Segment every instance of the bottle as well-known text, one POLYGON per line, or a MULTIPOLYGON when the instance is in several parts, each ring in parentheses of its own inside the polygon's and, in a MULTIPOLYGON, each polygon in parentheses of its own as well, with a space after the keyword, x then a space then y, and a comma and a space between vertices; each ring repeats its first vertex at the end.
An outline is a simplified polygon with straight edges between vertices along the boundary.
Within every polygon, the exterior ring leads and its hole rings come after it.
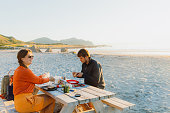
POLYGON ((66 80, 66 79, 65 75, 63 79, 66 80))
POLYGON ((64 93, 69 93, 70 88, 69 87, 68 83, 65 83, 64 89, 64 93))

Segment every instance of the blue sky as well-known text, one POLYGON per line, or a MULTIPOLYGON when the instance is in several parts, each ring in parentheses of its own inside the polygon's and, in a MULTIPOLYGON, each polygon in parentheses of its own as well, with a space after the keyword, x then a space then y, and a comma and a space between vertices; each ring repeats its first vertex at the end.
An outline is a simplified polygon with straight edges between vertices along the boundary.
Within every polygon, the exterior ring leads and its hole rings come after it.
POLYGON ((170 0, 47 0, 0 0, 1 5, 0 8, 0 34, 8 36, 13 36, 19 40, 25 41, 29 41, 37 38, 46 37, 50 38, 54 40, 60 40, 75 37, 77 38, 91 41, 95 44, 107 44, 111 45, 115 48, 126 49, 170 49, 170 43, 169 45, 170 35, 170 0))

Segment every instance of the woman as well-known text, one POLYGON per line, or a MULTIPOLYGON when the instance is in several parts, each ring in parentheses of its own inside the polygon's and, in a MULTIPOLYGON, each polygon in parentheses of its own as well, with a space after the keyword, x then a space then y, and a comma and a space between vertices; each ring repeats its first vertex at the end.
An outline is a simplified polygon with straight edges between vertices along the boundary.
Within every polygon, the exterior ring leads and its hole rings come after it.
POLYGON ((18 62, 20 66, 15 70, 13 80, 13 87, 14 99, 14 103, 15 107, 18 112, 35 112, 40 111, 40 113, 53 113, 53 112, 55 105, 55 100, 47 95, 43 94, 39 95, 34 95, 32 94, 34 89, 35 84, 42 84, 50 81, 54 81, 56 80, 52 77, 46 78, 42 78, 46 75, 45 74, 38 76, 34 75, 33 73, 28 67, 32 62, 34 56, 33 55, 31 50, 27 49, 23 49, 19 51, 17 55, 18 62))

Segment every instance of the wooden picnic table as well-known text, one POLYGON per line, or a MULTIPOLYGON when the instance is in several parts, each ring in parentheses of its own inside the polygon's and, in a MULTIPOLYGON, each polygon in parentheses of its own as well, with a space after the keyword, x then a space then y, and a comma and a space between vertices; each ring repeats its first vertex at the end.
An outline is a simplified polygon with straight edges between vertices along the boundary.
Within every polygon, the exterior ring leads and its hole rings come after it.
POLYGON ((75 87, 72 89, 77 89, 74 92, 64 93, 62 89, 61 91, 62 88, 58 88, 57 90, 53 91, 46 91, 42 89, 41 90, 41 86, 36 86, 36 88, 37 88, 46 94, 50 96, 56 100, 58 102, 63 104, 64 105, 61 110, 60 113, 72 113, 78 104, 83 104, 91 102, 93 104, 94 110, 97 113, 102 113, 104 111, 104 107, 102 101, 103 99, 107 99, 112 97, 116 94, 115 93, 94 87, 92 86, 86 85, 82 87, 75 87), (82 96, 78 97, 75 97, 75 94, 79 94, 82 96))

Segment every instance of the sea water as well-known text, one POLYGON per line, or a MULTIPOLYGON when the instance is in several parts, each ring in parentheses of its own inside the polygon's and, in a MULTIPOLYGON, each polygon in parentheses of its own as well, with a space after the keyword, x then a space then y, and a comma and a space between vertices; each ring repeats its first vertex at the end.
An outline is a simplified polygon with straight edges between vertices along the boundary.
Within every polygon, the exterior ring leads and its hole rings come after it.
MULTIPOLYGON (((106 83, 106 90, 116 93, 116 97, 117 97, 135 104, 137 105, 134 108, 128 111, 130 113, 166 113, 170 112, 170 81, 170 57, 166 56, 167 57, 159 56, 148 56, 118 55, 112 55, 92 54, 91 57, 96 60, 100 62, 102 65, 104 78, 106 83)), ((33 62, 30 66, 30 68, 37 76, 42 74, 46 72, 50 72, 50 75, 55 77, 58 76, 64 76, 69 79, 74 79, 71 73, 74 71, 78 72, 81 71, 81 63, 76 55, 77 54, 65 53, 62 54, 58 53, 34 53, 34 57, 33 62)), ((7 74, 10 69, 15 69, 19 66, 16 57, 18 52, 12 52, 0 51, 0 65, 1 63, 0 72, 0 82, 2 77, 7 74)), ((83 79, 76 79, 83 82, 83 79)))

